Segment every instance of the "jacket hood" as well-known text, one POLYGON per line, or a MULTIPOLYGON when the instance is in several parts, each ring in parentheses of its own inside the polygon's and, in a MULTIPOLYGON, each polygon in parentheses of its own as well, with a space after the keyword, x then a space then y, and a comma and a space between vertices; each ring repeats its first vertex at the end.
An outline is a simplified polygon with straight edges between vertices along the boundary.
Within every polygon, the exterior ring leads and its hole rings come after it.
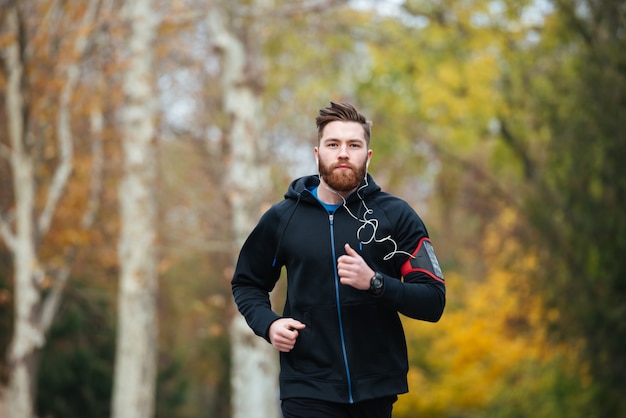
MULTIPOLYGON (((284 195, 285 199, 294 199, 299 200, 305 190, 309 190, 320 185, 320 180, 318 175, 310 175, 294 179, 289 186, 287 191, 284 195)), ((362 198, 368 195, 381 190, 380 186, 377 185, 371 175, 368 173, 360 185, 356 192, 352 193, 346 200, 347 201, 357 197, 358 193, 362 198)))

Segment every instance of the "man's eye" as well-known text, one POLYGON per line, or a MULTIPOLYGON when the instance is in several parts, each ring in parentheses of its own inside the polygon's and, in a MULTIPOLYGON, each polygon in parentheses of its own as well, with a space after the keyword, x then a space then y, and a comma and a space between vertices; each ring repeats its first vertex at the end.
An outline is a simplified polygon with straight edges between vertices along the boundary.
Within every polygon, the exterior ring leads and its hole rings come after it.
POLYGON ((335 143, 329 143, 326 145, 330 148, 334 148, 337 147, 337 144, 335 143))

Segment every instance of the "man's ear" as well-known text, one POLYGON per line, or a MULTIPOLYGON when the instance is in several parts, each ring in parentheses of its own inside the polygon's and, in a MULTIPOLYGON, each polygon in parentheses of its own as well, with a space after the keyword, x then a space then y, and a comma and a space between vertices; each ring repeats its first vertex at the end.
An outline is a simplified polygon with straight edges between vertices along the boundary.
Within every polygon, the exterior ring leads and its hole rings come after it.
POLYGON ((319 173, 319 163, 318 148, 316 147, 314 147, 314 158, 315 156, 316 166, 319 173))

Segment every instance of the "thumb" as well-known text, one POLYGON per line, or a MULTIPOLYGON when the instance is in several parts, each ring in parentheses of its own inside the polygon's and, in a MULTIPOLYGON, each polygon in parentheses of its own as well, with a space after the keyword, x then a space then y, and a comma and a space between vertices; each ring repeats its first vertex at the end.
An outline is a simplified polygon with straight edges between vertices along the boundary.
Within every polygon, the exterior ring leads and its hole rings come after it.
POLYGON ((344 246, 345 250, 347 254, 347 255, 352 256, 358 256, 358 253, 353 249, 352 248, 347 242, 344 246))
POLYGON ((293 329, 301 330, 299 329, 303 329, 307 326, 305 324, 297 320, 293 319, 286 325, 290 328, 293 329))

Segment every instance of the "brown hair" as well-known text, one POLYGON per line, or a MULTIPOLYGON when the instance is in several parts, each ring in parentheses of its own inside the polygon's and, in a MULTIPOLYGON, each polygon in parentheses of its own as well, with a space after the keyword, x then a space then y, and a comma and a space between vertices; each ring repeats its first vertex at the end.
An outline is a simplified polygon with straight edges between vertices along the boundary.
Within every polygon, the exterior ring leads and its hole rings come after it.
POLYGON ((370 139, 371 123, 352 105, 348 103, 339 103, 331 101, 329 106, 326 107, 319 110, 319 114, 316 118, 316 122, 318 133, 318 142, 322 137, 324 128, 329 123, 335 121, 339 121, 356 122, 361 124, 364 130, 367 145, 369 148, 370 139))

